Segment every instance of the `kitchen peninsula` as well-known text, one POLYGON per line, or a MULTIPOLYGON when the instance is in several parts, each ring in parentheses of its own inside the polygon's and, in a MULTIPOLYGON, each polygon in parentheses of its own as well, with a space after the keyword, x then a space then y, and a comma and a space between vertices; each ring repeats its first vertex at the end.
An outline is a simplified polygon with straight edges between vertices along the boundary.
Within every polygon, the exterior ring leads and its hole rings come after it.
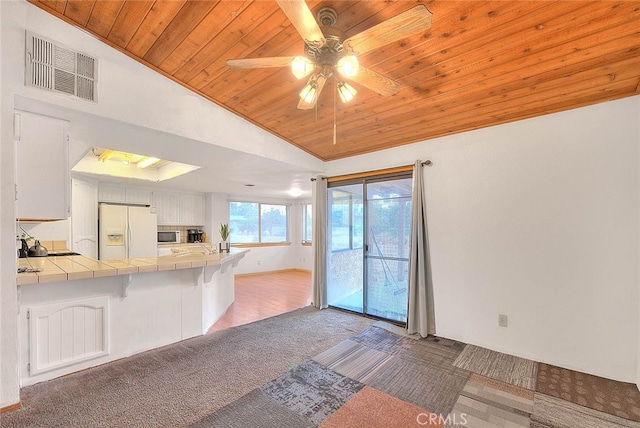
POLYGON ((229 253, 216 254, 184 253, 157 257, 101 261, 78 255, 19 259, 19 267, 42 269, 38 272, 17 273, 19 311, 18 317, 20 341, 20 377, 22 387, 203 334, 221 317, 234 300, 234 280, 233 269, 248 250, 233 250, 229 253))

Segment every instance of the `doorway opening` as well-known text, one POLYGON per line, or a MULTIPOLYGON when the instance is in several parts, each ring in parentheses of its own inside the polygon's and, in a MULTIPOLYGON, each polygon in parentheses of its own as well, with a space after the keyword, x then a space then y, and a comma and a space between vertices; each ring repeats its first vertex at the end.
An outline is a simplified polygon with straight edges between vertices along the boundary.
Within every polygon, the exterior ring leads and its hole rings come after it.
POLYGON ((329 183, 327 194, 328 199, 327 222, 327 294, 329 306, 335 307, 402 324, 406 323, 408 295, 409 267, 409 251, 411 219, 412 172, 370 177, 353 180, 329 183))

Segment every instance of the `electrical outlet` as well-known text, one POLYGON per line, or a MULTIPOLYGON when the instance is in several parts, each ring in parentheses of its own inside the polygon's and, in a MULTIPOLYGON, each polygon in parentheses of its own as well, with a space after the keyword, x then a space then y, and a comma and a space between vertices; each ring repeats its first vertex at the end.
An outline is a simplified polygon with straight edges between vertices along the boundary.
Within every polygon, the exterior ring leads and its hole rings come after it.
POLYGON ((258 260, 257 263, 259 265, 261 265, 261 260, 258 260))
POLYGON ((508 319, 507 315, 501 314, 499 314, 498 319, 498 323, 500 327, 508 327, 508 319))

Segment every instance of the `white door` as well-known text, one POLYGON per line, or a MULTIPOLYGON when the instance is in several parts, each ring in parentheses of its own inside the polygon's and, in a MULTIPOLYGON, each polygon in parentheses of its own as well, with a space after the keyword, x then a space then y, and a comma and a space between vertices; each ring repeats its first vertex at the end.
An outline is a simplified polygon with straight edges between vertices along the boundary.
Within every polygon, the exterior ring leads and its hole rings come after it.
POLYGON ((73 178, 72 181, 72 244, 69 248, 83 255, 94 259, 98 258, 98 219, 97 184, 73 178))
POLYGON ((137 207, 131 206, 129 209, 128 218, 129 226, 128 231, 129 251, 128 258, 153 257, 157 256, 157 218, 155 213, 151 213, 149 207, 137 207))
POLYGON ((127 258, 126 248, 127 230, 127 206, 102 204, 101 203, 99 211, 100 234, 99 239, 100 242, 99 246, 100 250, 99 255, 100 260, 122 259, 127 258))

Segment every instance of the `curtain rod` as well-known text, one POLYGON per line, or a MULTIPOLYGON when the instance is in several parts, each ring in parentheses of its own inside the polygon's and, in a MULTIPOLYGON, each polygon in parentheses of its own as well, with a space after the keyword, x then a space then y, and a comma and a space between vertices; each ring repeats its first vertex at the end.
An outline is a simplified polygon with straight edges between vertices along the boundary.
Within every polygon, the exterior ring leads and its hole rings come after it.
MULTIPOLYGON (((413 168, 413 163, 412 165, 408 165, 384 169, 380 170, 357 173, 338 176, 330 177, 322 177, 322 179, 327 179, 329 182, 338 181, 349 179, 370 177, 373 176, 393 173, 411 171, 413 168)), ((428 166, 432 165, 432 160, 426 160, 420 163, 423 166, 428 166)), ((316 181, 316 177, 309 178, 312 182, 316 181)))

